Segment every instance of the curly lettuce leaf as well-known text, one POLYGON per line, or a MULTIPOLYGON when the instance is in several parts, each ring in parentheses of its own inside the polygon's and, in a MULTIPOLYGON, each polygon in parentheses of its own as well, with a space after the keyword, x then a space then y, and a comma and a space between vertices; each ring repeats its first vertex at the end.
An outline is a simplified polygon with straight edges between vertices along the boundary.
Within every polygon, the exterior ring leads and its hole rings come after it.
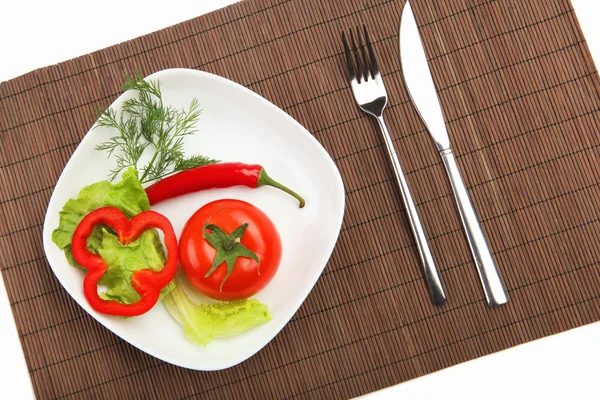
POLYGON ((196 304, 189 299, 184 290, 181 282, 177 283, 173 280, 174 287, 162 300, 171 316, 183 326, 185 336, 190 342, 206 346, 213 338, 234 336, 272 319, 268 307, 255 299, 249 299, 213 304, 196 304))
MULTIPOLYGON (((134 271, 145 269, 151 269, 159 272, 163 267, 166 259, 162 244, 155 231, 149 230, 142 233, 139 238, 127 245, 120 243, 117 236, 103 228, 101 246, 97 252, 107 264, 107 269, 98 283, 109 288, 106 292, 100 293, 100 297, 107 300, 114 300, 126 304, 131 304, 140 300, 140 296, 131 285, 131 281, 134 271)), ((160 296, 165 296, 175 285, 171 283, 163 289, 160 296)))
MULTIPOLYGON (((105 181, 98 182, 83 188, 76 199, 69 199, 59 214, 59 227, 52 232, 52 240, 65 254, 71 265, 81 268, 72 255, 71 247, 72 237, 77 226, 85 216, 96 209, 105 206, 112 206, 120 209, 130 218, 143 211, 150 209, 149 200, 138 178, 138 173, 134 168, 130 168, 124 172, 122 180, 116 184, 105 181)), ((102 231, 100 227, 96 227, 88 240, 88 247, 91 251, 96 253, 102 242, 102 231)))
POLYGON ((113 185, 111 190, 103 197, 103 206, 110 206, 118 208, 130 218, 142 212, 150 209, 150 205, 148 197, 138 178, 138 171, 131 167, 123 173, 121 181, 113 185))
MULTIPOLYGON (((68 200, 64 207, 59 213, 59 227, 52 232, 52 240, 60 249, 64 251, 69 263, 74 266, 81 268, 72 255, 71 246, 72 238, 74 231, 85 215, 98 208, 104 206, 103 201, 105 197, 112 189, 113 185, 107 181, 101 181, 85 187, 80 192, 77 198, 68 200)), ((102 233, 100 227, 96 227, 88 240, 88 247, 90 251, 94 251, 100 246, 102 239, 102 233)))

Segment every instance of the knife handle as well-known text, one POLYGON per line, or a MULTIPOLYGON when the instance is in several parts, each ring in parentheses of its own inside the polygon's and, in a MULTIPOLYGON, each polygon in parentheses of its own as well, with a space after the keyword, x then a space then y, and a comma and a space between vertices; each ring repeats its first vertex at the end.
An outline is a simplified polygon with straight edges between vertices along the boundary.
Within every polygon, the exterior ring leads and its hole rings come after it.
POLYGON ((422 227, 418 213, 409 189, 408 184, 402 170, 392 141, 383 118, 383 116, 378 116, 377 119, 381 128, 384 141, 387 148, 401 193, 406 211, 417 247, 433 303, 437 305, 443 305, 446 301, 446 296, 428 244, 427 238, 422 227))
POLYGON ((479 276, 483 286, 488 305, 492 307, 501 305, 508 302, 508 296, 503 283, 493 259, 486 240, 479 223, 474 209, 463 181, 454 156, 451 149, 447 149, 440 152, 442 158, 449 176, 469 245, 472 252, 479 276))

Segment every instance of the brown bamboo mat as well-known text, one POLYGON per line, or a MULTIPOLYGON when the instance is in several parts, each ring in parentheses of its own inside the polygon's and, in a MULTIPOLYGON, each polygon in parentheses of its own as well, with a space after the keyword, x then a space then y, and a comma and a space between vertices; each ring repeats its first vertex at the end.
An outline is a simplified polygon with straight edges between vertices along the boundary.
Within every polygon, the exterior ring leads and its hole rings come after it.
POLYGON ((413 6, 426 46, 460 167, 510 295, 510 304, 497 309, 487 308, 442 163, 416 115, 401 84, 398 57, 398 25, 404 0, 250 0, 113 47, 34 72, 0 84, 0 263, 35 391, 39 398, 346 398, 367 393, 481 356, 600 319, 600 221, 600 97, 598 76, 569 1, 414 0, 413 6), (62 168, 94 120, 93 107, 106 107, 118 96, 123 74, 139 68, 146 74, 170 67, 188 67, 212 72, 243 84, 277 104, 311 131, 337 162, 347 189, 347 208, 339 242, 321 278, 295 317, 268 346, 244 363, 224 371, 207 373, 181 369, 148 356, 111 334, 75 304, 53 276, 42 249, 42 224, 47 204, 62 168), (340 31, 364 22, 370 29, 391 99, 386 116, 449 296, 447 306, 431 305, 393 177, 375 122, 357 109, 345 78, 340 31))

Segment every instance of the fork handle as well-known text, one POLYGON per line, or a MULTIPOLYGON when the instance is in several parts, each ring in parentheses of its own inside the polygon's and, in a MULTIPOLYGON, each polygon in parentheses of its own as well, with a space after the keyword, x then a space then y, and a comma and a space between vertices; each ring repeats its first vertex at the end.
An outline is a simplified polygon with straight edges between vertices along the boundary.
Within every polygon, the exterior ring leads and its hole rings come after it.
POLYGON ((405 207, 423 268, 433 303, 437 305, 443 305, 446 301, 446 296, 428 244, 427 238, 425 234, 406 180, 399 162, 394 146, 382 115, 377 117, 391 161, 402 196, 405 207))
POLYGON ((454 156, 451 149, 447 149, 440 152, 442 158, 449 176, 467 238, 485 294, 488 305, 492 307, 501 305, 508 302, 508 296, 500 276, 493 259, 467 191, 463 181, 454 156))

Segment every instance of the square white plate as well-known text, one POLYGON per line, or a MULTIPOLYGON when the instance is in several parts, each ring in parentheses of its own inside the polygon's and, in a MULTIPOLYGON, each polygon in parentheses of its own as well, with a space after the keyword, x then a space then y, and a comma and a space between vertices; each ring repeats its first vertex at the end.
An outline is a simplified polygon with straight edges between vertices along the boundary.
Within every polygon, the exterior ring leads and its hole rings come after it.
MULTIPOLYGON (((188 107, 193 97, 197 98, 203 111, 198 126, 198 133, 185 139, 187 154, 200 153, 219 160, 261 164, 272 177, 299 192, 306 200, 306 207, 300 210, 295 199, 273 188, 250 189, 245 187, 209 190, 184 196, 162 203, 152 208, 168 217, 179 236, 187 219, 201 206, 213 200, 228 198, 244 200, 260 208, 272 219, 282 236, 283 254, 279 270, 269 285, 254 297, 269 306, 273 319, 236 337, 214 340, 206 347, 192 344, 185 339, 182 328, 168 313, 161 303, 142 316, 126 319, 100 314, 91 309, 84 296, 82 286, 84 272, 69 265, 63 253, 51 240, 51 233, 59 225, 59 212, 69 198, 74 198, 83 187, 106 178, 114 163, 104 152, 95 151, 94 147, 114 134, 103 127, 90 130, 69 160, 53 192, 46 215, 43 234, 45 252, 52 268, 59 281, 80 306, 111 331, 144 352, 172 364, 196 370, 215 370, 227 368, 244 361, 265 346, 289 321, 303 302, 321 274, 332 252, 340 231, 344 210, 345 195, 341 177, 332 159, 310 133, 287 114, 262 97, 240 85, 219 76, 195 70, 171 69, 155 73, 146 79, 161 80, 164 103, 179 107, 188 107)), ((122 95, 111 106, 119 110, 127 95, 122 95)))

